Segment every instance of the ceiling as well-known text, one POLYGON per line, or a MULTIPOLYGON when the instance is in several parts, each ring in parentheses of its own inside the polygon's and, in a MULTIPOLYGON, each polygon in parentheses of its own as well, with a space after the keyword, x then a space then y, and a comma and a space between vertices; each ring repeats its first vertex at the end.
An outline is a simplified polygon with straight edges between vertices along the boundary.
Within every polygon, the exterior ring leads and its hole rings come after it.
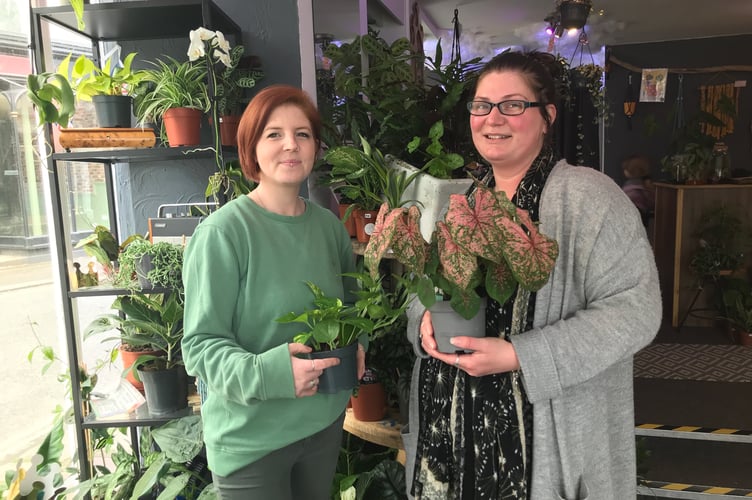
MULTIPOLYGON (((585 28, 588 36, 590 53, 597 54, 604 45, 615 45, 752 33, 752 0, 593 0, 593 8, 585 28)), ((461 40, 463 58, 491 56, 498 50, 513 46, 529 49, 547 50, 550 38, 544 31, 547 23, 543 20, 554 11, 555 0, 419 0, 423 13, 424 38, 428 41, 436 37, 443 38, 442 46, 447 53, 451 45, 453 15, 456 8, 461 26, 461 40)), ((358 33, 358 2, 351 0, 313 0, 315 32, 333 33, 336 39, 346 40, 358 33)), ((388 30, 396 22, 384 5, 397 4, 399 0, 369 0, 369 23, 380 31, 388 30)), ((555 42, 554 51, 569 57, 577 47, 578 36, 564 36, 555 42)))

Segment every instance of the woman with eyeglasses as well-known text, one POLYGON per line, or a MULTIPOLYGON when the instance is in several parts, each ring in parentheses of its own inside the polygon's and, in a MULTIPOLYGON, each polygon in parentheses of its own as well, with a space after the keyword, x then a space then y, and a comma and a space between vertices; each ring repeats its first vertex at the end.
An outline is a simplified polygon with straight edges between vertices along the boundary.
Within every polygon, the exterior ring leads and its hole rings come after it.
POLYGON ((408 332, 418 354, 411 390, 409 430, 404 438, 407 455, 408 494, 420 499, 472 500, 477 499, 627 499, 636 497, 632 356, 654 338, 661 321, 661 299, 653 255, 638 211, 614 181, 594 169, 569 165, 558 158, 551 146, 552 127, 557 117, 557 94, 552 72, 561 69, 553 56, 543 53, 504 52, 490 60, 479 74, 473 99, 468 104, 470 126, 475 147, 492 168, 484 183, 505 194, 516 206, 528 212, 544 234, 557 240, 560 252, 546 286, 534 293, 517 288, 504 304, 488 299, 485 338, 453 337, 456 353, 437 352, 430 313, 416 306, 411 312, 408 332))

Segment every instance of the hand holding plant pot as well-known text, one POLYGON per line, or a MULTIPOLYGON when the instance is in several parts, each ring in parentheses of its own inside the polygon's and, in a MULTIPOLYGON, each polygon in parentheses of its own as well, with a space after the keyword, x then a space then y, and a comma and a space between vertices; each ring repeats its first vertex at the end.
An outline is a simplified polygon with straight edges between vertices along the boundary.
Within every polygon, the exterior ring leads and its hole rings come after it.
POLYGON ((345 304, 341 299, 326 296, 320 288, 311 282, 306 283, 314 296, 314 307, 301 313, 291 312, 277 319, 281 323, 304 323, 309 329, 295 336, 294 342, 312 346, 313 352, 308 356, 312 359, 320 358, 339 357, 341 361, 339 365, 325 370, 320 378, 318 392, 333 393, 342 390, 350 390, 357 386, 359 373, 357 369, 356 356, 358 349, 358 339, 364 342, 383 333, 387 327, 397 321, 404 313, 407 303, 404 289, 393 292, 385 292, 381 285, 381 278, 372 278, 368 273, 348 273, 344 276, 361 281, 361 289, 353 292, 356 296, 355 304, 345 304))
POLYGON ((380 261, 388 251, 407 268, 409 290, 417 295, 422 304, 429 309, 436 303, 437 290, 454 310, 467 321, 482 311, 481 305, 482 293, 503 304, 518 285, 532 292, 540 289, 546 282, 558 255, 558 244, 540 233, 527 212, 514 206, 503 192, 495 192, 483 186, 477 186, 472 205, 464 195, 451 195, 445 221, 438 222, 430 245, 423 239, 419 228, 420 212, 417 207, 391 209, 387 203, 383 204, 377 218, 376 229, 365 251, 365 263, 372 276, 377 276, 380 261))

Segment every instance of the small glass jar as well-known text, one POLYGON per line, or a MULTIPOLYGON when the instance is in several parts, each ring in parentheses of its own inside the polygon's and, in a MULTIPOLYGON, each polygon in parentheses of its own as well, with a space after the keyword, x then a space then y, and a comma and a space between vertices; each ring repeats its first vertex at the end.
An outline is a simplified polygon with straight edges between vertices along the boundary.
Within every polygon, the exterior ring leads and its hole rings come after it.
POLYGON ((728 156, 728 146, 722 142, 716 142, 713 147, 711 164, 712 166, 712 182, 719 183, 727 180, 730 176, 730 164, 728 156))

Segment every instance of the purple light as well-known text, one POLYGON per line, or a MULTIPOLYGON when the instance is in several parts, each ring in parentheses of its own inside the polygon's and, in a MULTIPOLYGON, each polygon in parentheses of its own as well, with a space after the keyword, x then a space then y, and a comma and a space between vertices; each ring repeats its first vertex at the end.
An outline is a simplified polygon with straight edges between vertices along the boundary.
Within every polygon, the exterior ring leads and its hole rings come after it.
POLYGON ((554 32, 553 28, 550 26, 548 26, 545 31, 547 35, 552 35, 554 32))

